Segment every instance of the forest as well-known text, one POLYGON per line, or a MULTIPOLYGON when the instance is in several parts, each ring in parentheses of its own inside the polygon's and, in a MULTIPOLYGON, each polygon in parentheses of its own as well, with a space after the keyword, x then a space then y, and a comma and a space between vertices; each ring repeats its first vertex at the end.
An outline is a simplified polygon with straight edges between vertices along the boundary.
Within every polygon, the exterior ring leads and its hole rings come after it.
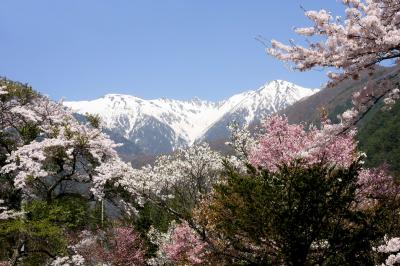
POLYGON ((326 10, 305 11, 305 16, 313 23, 310 27, 296 28, 294 32, 308 39, 306 47, 290 41, 288 45, 272 39, 266 52, 300 72, 318 68, 327 69, 329 80, 326 89, 366 76, 368 80, 363 87, 351 92, 351 99, 344 110, 318 109, 318 123, 291 123, 286 115, 272 114, 264 119, 257 131, 234 122, 230 124, 229 152, 217 151, 204 141, 171 153, 158 156, 154 162, 141 167, 133 167, 131 163, 121 159, 116 150, 119 146, 104 132, 101 118, 91 113, 79 118, 72 110, 34 90, 31 86, 4 78, 0 79, 0 266, 29 265, 254 265, 400 265, 400 130, 398 65, 400 56, 400 0, 343 0, 346 18, 338 18, 326 10), (394 65, 394 70, 381 79, 371 79, 384 64, 394 65))

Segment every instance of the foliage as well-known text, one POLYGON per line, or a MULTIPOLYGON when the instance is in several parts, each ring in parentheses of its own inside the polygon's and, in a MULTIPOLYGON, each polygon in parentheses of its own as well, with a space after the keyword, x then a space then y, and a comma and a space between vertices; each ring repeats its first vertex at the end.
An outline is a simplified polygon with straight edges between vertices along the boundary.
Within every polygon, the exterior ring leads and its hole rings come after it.
POLYGON ((400 103, 396 103, 391 110, 385 111, 379 111, 371 116, 365 125, 361 126, 357 136, 359 143, 359 147, 367 153, 366 165, 370 167, 376 167, 385 163, 389 165, 392 172, 398 175, 400 174, 400 103))
POLYGON ((250 166, 248 175, 240 174, 227 165, 226 182, 217 185, 211 199, 205 202, 197 212, 197 218, 207 230, 209 239, 218 252, 225 255, 225 263, 302 265, 306 264, 341 265, 351 262, 361 265, 372 265, 374 258, 371 245, 385 234, 377 225, 382 222, 379 208, 366 210, 357 208, 359 202, 357 197, 358 183, 359 163, 356 162, 346 169, 336 169, 321 165, 315 165, 304 169, 303 164, 283 165, 274 173, 267 170, 258 171, 250 166))
POLYGON ((101 126, 101 119, 99 115, 98 114, 96 115, 91 114, 87 113, 86 112, 85 117, 88 121, 91 126, 95 128, 100 128, 101 126))
POLYGON ((75 197, 68 198, 57 199, 53 201, 49 204, 44 201, 33 201, 26 204, 25 210, 27 214, 28 219, 41 220, 47 220, 53 224, 58 226, 67 230, 72 230, 83 229, 87 222, 89 212, 88 209, 87 203, 84 199, 75 197))
POLYGON ((175 216, 160 206, 149 201, 147 201, 143 206, 138 208, 138 213, 137 218, 132 221, 136 230, 140 233, 147 248, 146 251, 146 257, 151 258, 157 256, 157 252, 159 248, 157 244, 153 243, 148 236, 148 232, 152 230, 156 230, 159 232, 167 232, 169 228, 175 217, 175 216))
POLYGON ((63 228, 59 224, 66 220, 70 220, 68 216, 68 209, 65 210, 67 214, 64 214, 62 207, 55 205, 49 206, 44 202, 39 202, 28 203, 24 208, 26 218, 13 219, 0 222, 0 242, 4 253, 0 253, 3 258, 7 259, 9 255, 8 252, 19 252, 18 258, 23 265, 42 264, 47 261, 49 257, 53 257, 58 253, 62 253, 66 251, 67 243, 65 236, 63 233, 63 228))
POLYGON ((248 174, 239 171, 229 163, 225 164, 226 171, 225 178, 215 186, 214 192, 195 212, 195 218, 205 229, 207 242, 211 244, 213 259, 228 264, 285 264, 289 265, 318 264, 330 265, 345 264, 349 262, 371 265, 376 257, 371 248, 385 234, 395 235, 399 233, 399 199, 400 187, 384 169, 368 169, 363 167, 362 155, 356 150, 353 131, 347 134, 336 135, 341 129, 342 125, 330 125, 327 121, 318 129, 312 126, 308 131, 301 125, 289 125, 287 119, 273 115, 264 122, 265 133, 261 134, 250 154, 250 160, 256 167, 248 164, 248 174))

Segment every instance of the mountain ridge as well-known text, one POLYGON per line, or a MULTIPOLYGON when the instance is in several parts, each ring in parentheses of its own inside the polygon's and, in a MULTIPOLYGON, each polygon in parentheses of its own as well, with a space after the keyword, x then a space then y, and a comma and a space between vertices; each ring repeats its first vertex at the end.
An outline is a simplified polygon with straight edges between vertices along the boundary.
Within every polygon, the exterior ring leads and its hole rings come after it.
POLYGON ((105 128, 139 146, 144 153, 151 154, 167 153, 192 144, 199 140, 207 140, 220 137, 227 133, 220 128, 226 128, 227 121, 236 120, 243 124, 248 124, 264 115, 277 112, 303 98, 315 93, 320 90, 305 88, 283 80, 273 80, 255 90, 250 90, 236 94, 224 100, 213 102, 195 98, 188 100, 177 100, 165 98, 146 100, 131 95, 121 94, 107 94, 100 98, 88 101, 78 101, 64 102, 65 106, 80 114, 90 113, 99 115, 103 121, 105 128))

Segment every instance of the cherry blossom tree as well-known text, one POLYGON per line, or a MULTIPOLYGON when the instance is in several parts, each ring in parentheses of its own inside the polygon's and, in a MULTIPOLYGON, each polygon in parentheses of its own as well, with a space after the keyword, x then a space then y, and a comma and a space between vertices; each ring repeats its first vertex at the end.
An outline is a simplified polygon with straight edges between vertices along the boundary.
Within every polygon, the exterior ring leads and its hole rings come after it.
POLYGON ((206 245, 203 239, 205 235, 203 229, 192 219, 192 209, 211 193, 214 184, 219 182, 221 172, 223 168, 223 157, 217 152, 212 150, 207 143, 200 143, 177 151, 173 154, 159 156, 153 166, 145 166, 140 169, 133 169, 128 166, 121 165, 121 170, 117 171, 121 176, 115 184, 122 188, 135 198, 139 206, 147 202, 153 204, 173 217, 179 224, 172 222, 167 233, 161 233, 155 228, 151 229, 153 242, 159 249, 157 256, 148 262, 153 265, 162 265, 166 263, 189 263, 189 265, 200 263, 203 252, 206 245))
POLYGON ((263 167, 271 171, 276 171, 283 164, 289 164, 300 160, 304 165, 323 164, 327 164, 340 167, 349 167, 360 155, 356 150, 356 143, 354 139, 355 130, 342 135, 336 135, 336 132, 341 130, 342 125, 333 125, 326 121, 322 124, 322 128, 311 127, 307 129, 302 125, 290 125, 286 117, 274 115, 265 120, 263 127, 264 133, 260 135, 258 143, 250 153, 250 162, 254 165, 263 167))
POLYGON ((153 166, 146 166, 140 169, 130 169, 126 167, 122 178, 115 183, 137 197, 139 202, 149 201, 163 208, 179 219, 190 219, 190 211, 201 199, 211 191, 213 186, 219 179, 220 172, 222 169, 222 157, 218 152, 214 151, 207 144, 203 143, 194 145, 185 149, 181 149, 171 155, 163 155, 158 158, 153 166))
MULTIPOLYGON (((41 245, 40 240, 34 240, 33 236, 41 233, 40 220, 34 222, 36 227, 24 222, 25 218, 23 209, 31 202, 44 200, 49 207, 54 200, 77 195, 85 197, 88 201, 104 199, 116 186, 115 182, 120 178, 119 171, 121 166, 126 166, 120 159, 114 149, 117 145, 112 141, 101 130, 98 123, 91 123, 93 119, 88 122, 81 122, 76 119, 71 111, 64 107, 61 103, 57 103, 35 92, 28 86, 2 79, 0 85, 0 189, 2 196, 2 205, 0 212, 1 220, 21 217, 20 221, 15 218, 15 229, 21 228, 18 234, 12 234, 9 239, 13 239, 12 256, 9 263, 13 265, 31 251, 40 252, 51 257, 56 256, 50 250, 52 245, 41 245), (32 246, 46 247, 38 250, 32 246)), ((49 235, 63 235, 63 228, 58 224, 59 229, 47 219, 47 226, 51 225, 55 232, 49 230, 49 235)), ((56 244, 63 245, 64 241, 60 239, 56 244)), ((56 253, 60 251, 62 246, 57 246, 56 253)))
POLYGON ((249 154, 256 144, 256 140, 253 137, 247 125, 240 126, 240 125, 234 122, 228 125, 228 129, 230 130, 230 137, 228 142, 226 142, 226 145, 230 146, 235 152, 235 157, 239 158, 238 159, 246 162, 248 160, 249 154))
POLYGON ((150 240, 159 247, 156 257, 149 260, 149 264, 154 265, 162 265, 170 263, 177 265, 198 265, 204 263, 207 253, 208 244, 201 239, 198 233, 191 228, 187 222, 179 224, 172 222, 167 232, 165 233, 161 233, 153 228, 149 231, 150 240))
MULTIPOLYGON (((14 132, 20 130, 19 123, 34 123, 36 130, 36 136, 30 141, 18 141, 18 147, 7 155, 6 164, 1 169, 2 174, 13 176, 14 187, 23 192, 26 197, 37 197, 43 195, 49 200, 64 193, 66 189, 74 183, 86 183, 92 185, 92 191, 94 195, 101 196, 101 192, 94 189, 99 187, 95 182, 103 182, 98 176, 98 171, 102 164, 120 159, 114 149, 117 145, 101 132, 101 128, 96 128, 88 124, 82 124, 75 119, 72 113, 59 103, 55 103, 40 95, 36 95, 30 103, 22 105, 12 98, 2 103, 4 107, 13 106, 1 114, 5 122, 3 131, 14 132)), ((16 133, 17 137, 21 135, 16 133)))
MULTIPOLYGON (((315 238, 321 224, 317 217, 332 207, 348 202, 332 212, 333 222, 328 228, 327 234, 309 242, 308 251, 313 257, 307 258, 311 260, 325 259, 332 250, 332 243, 343 240, 330 235, 333 226, 348 228, 354 226, 354 235, 348 235, 347 241, 361 241, 358 237, 365 238, 366 246, 362 246, 366 261, 373 259, 371 246, 375 244, 378 236, 383 233, 393 235, 398 231, 400 187, 384 168, 370 169, 363 167, 363 159, 365 155, 357 150, 357 143, 354 139, 356 131, 352 130, 339 134, 346 125, 342 124, 331 124, 328 120, 324 120, 320 128, 314 126, 290 125, 285 117, 274 115, 264 120, 263 131, 253 143, 255 143, 249 151, 249 161, 255 168, 250 166, 247 172, 239 171, 227 164, 227 171, 209 198, 206 198, 194 212, 194 219, 205 231, 205 237, 212 253, 219 252, 216 256, 219 263, 225 257, 228 263, 237 260, 252 262, 268 258, 280 265, 280 252, 287 252, 288 258, 294 262, 298 259, 295 249, 287 248, 287 243, 292 244, 299 240, 298 245, 302 245, 301 235, 306 236, 308 231, 304 229, 316 221, 317 230, 311 229, 311 235, 315 238), (349 219, 339 226, 334 215, 339 215, 337 211, 349 212, 349 219), (310 220, 304 219, 305 223, 312 222, 304 228, 299 226, 303 217, 315 217, 310 220), (280 238, 274 238, 282 232, 289 242, 282 242, 280 238), (365 221, 356 220, 350 221, 360 213, 365 221), (276 215, 280 206, 284 215, 276 215), (327 242, 328 237, 332 239, 327 242)), ((339 255, 341 251, 337 249, 333 258, 342 262, 344 258, 339 255)), ((322 218, 324 222, 330 223, 328 219, 322 218)))
MULTIPOLYGON (((94 232, 84 231, 80 234, 78 243, 70 246, 71 252, 71 256, 58 258, 58 260, 67 260, 72 261, 74 257, 77 258, 81 258, 83 265, 114 265, 118 266, 131 265, 145 265, 145 246, 143 241, 137 232, 131 226, 116 226, 105 230, 98 230, 94 232)), ((52 263, 57 266, 57 259, 52 263)), ((81 265, 75 262, 71 265, 81 265)))
MULTIPOLYGON (((387 202, 393 200, 398 201, 400 197, 400 186, 396 182, 394 177, 388 174, 387 167, 383 166, 375 169, 362 169, 359 174, 358 179, 358 183, 360 187, 358 191, 358 195, 360 200, 365 207, 369 208, 376 205, 379 201, 383 202, 387 202)), ((393 210, 393 215, 396 216, 395 210, 393 210)))
POLYGON ((134 231, 133 228, 127 227, 117 227, 112 229, 108 238, 108 249, 104 253, 104 259, 110 262, 114 265, 121 265, 121 266, 129 264, 140 265, 144 265, 144 257, 145 253, 144 246, 143 242, 137 232, 134 231))
POLYGON ((200 144, 196 144, 186 149, 180 149, 175 154, 171 155, 160 156, 157 160, 153 168, 154 176, 156 176, 160 182, 157 182, 157 186, 163 190, 171 192, 175 190, 179 187, 185 188, 185 190, 188 190, 192 201, 197 202, 199 201, 201 194, 206 194, 212 189, 212 185, 218 180, 219 172, 222 167, 221 161, 222 157, 218 152, 211 150, 208 144, 204 143, 200 144))
MULTIPOLYGON (((306 71, 318 67, 338 69, 337 73, 329 72, 330 86, 348 78, 357 78, 363 72, 373 73, 378 65, 383 62, 397 60, 400 56, 400 2, 396 0, 342 0, 345 7, 345 18, 335 17, 329 12, 325 10, 313 11, 306 11, 305 15, 313 24, 309 27, 297 28, 295 32, 308 38, 308 47, 295 44, 293 40, 289 46, 272 39, 272 46, 266 50, 271 55, 283 61, 293 63, 293 68, 302 71, 306 71)), ((349 126, 356 124, 376 103, 383 98, 388 107, 400 98, 400 91, 393 78, 399 70, 395 69, 384 81, 377 83, 371 82, 364 88, 355 94, 353 99, 354 107, 345 113, 344 117, 348 119, 349 126)))
MULTIPOLYGON (((0 169, 7 163, 6 160, 17 148, 33 140, 37 135, 39 130, 37 126, 36 117, 22 114, 29 114, 29 111, 38 95, 30 88, 21 84, 8 81, 4 79, 0 79, 0 169)), ((18 190, 14 189, 14 178, 13 176, 0 173, 0 191, 2 199, 9 209, 19 208, 21 194, 18 190)))
MULTIPOLYGON (((249 157, 252 164, 270 171, 277 171, 281 165, 289 165, 292 163, 301 164, 305 167, 316 165, 327 165, 331 167, 342 168, 347 168, 353 163, 366 155, 357 150, 357 144, 354 138, 356 133, 354 130, 338 135, 337 132, 340 132, 345 125, 341 124, 331 124, 325 120, 322 124, 320 129, 314 126, 307 128, 302 125, 290 125, 286 117, 274 115, 264 121, 263 127, 264 131, 260 136, 249 157)), ((400 187, 395 181, 394 177, 388 174, 387 167, 383 166, 377 169, 370 169, 364 168, 359 172, 358 181, 360 187, 358 191, 360 198, 366 202, 369 201, 384 200, 389 198, 397 200, 400 195, 400 187)))

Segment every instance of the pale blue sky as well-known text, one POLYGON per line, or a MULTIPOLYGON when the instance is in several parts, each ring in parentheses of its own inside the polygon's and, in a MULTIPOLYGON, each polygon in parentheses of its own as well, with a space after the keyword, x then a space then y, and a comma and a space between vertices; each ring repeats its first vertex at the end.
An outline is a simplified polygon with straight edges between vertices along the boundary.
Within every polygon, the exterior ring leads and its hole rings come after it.
POLYGON ((0 75, 30 84, 36 89, 54 99, 64 97, 68 100, 93 99, 108 93, 121 93, 133 95, 147 99, 163 97, 186 99, 197 97, 210 100, 219 100, 238 92, 256 88, 269 80, 283 79, 308 87, 319 87, 326 79, 323 71, 300 73, 288 71, 284 64, 267 55, 262 45, 254 39, 259 34, 268 40, 273 38, 284 41, 294 38, 293 27, 308 25, 300 6, 306 9, 324 8, 337 13, 344 10, 338 0, 283 0, 279 1, 263 0, 60 0, 1 0, 0 13, 0 75))

